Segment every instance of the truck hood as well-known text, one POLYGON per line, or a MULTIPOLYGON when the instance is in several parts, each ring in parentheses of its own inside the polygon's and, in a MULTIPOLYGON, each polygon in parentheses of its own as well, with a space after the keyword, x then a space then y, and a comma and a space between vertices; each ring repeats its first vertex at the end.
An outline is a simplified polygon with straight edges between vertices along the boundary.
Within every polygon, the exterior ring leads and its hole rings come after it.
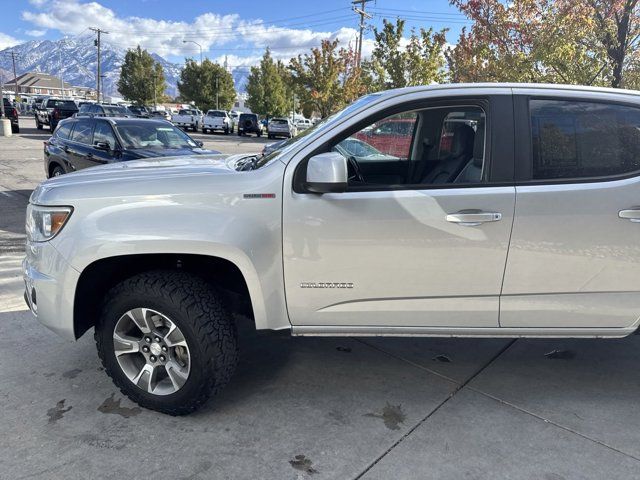
POLYGON ((174 192, 176 188, 194 177, 226 176, 231 177, 241 176, 248 172, 240 172, 235 169, 237 162, 253 155, 249 154, 229 155, 215 154, 213 155, 201 155, 153 158, 125 161, 86 169, 47 180, 40 184, 31 195, 31 202, 38 204, 54 204, 61 201, 106 196, 155 195, 174 192))
POLYGON ((174 148, 172 149, 140 148, 133 150, 129 150, 130 153, 140 158, 167 157, 171 157, 185 155, 213 155, 221 153, 217 151, 199 148, 191 149, 193 148, 174 148))

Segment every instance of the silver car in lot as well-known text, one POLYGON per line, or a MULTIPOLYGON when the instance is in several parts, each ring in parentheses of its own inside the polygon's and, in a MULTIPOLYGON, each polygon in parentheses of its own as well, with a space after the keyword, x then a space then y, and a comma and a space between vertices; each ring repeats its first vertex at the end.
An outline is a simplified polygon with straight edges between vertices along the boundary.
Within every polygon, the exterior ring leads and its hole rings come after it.
POLYGON ((230 380, 239 356, 234 312, 249 315, 258 330, 285 330, 294 335, 381 335, 507 337, 622 337, 637 331, 640 324, 640 92, 556 85, 462 84, 408 88, 367 95, 264 156, 207 156, 125 162, 89 169, 43 182, 32 194, 27 213, 27 245, 24 263, 25 298, 39 321, 64 338, 77 339, 94 326, 98 351, 106 371, 123 392, 143 406, 171 414, 186 414, 196 409, 230 380), (372 125, 403 124, 371 136, 372 125))
POLYGON ((287 118, 273 118, 268 121, 267 127, 267 133, 269 139, 280 137, 293 138, 297 133, 297 129, 295 125, 287 118))

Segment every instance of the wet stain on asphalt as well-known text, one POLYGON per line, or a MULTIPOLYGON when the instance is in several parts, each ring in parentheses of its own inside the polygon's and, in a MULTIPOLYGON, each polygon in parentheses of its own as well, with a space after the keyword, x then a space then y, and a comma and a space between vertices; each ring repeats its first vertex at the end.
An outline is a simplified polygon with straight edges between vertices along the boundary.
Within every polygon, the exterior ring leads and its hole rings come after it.
POLYGON ((72 406, 65 408, 64 407, 66 399, 61 399, 63 400, 58 401, 55 407, 51 408, 47 411, 47 415, 49 418, 48 423, 52 424, 63 418, 64 414, 71 410, 72 406))
POLYGON ((295 469, 311 475, 319 472, 316 469, 312 467, 313 462, 304 455, 296 455, 293 460, 289 461, 290 465, 295 469))
POLYGON ((553 351, 546 353, 545 356, 549 359, 556 359, 567 360, 575 358, 576 355, 574 351, 568 350, 553 350, 553 351))
POLYGON ((115 443, 112 439, 92 434, 84 434, 79 437, 81 442, 90 446, 101 449, 105 449, 120 450, 124 449, 126 445, 124 442, 120 443, 115 443))
POLYGON ((67 371, 62 374, 62 377, 65 378, 73 379, 77 377, 78 374, 82 372, 82 370, 80 369, 73 369, 68 371, 67 371))
POLYGON ((345 425, 349 423, 349 419, 348 418, 345 414, 341 412, 336 410, 331 410, 333 411, 328 412, 327 416, 334 421, 333 422, 333 423, 341 425, 345 425))
POLYGON ((451 359, 446 355, 442 354, 439 354, 432 358, 433 361, 436 361, 442 363, 451 363, 451 359))
POLYGON ((51 372, 47 373, 42 374, 47 378, 49 378, 55 375, 55 373, 51 372))
POLYGON ((113 392, 109 397, 105 399, 103 403, 99 406, 97 410, 105 414, 116 414, 126 418, 137 415, 141 412, 141 408, 137 407, 128 408, 120 406, 121 399, 115 400, 114 398, 115 394, 113 392))
POLYGON ((349 353, 353 350, 349 347, 345 347, 339 346, 335 348, 337 349, 335 350, 346 353, 349 353))
POLYGON ((377 418, 383 419, 384 424, 388 429, 393 430, 400 430, 400 424, 404 422, 406 416, 402 410, 402 405, 391 405, 388 401, 386 405, 383 409, 381 414, 377 413, 368 413, 363 416, 377 418))

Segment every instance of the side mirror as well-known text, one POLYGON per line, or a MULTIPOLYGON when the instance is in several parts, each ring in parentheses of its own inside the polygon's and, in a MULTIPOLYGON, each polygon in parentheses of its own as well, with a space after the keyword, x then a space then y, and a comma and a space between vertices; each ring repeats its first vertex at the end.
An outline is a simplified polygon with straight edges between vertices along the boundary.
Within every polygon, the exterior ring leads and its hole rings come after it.
POLYGON ((111 150, 109 143, 105 142, 95 142, 94 144, 94 148, 98 150, 109 151, 111 150))
POLYGON ((319 193, 337 193, 346 191, 348 181, 347 160, 339 152, 328 152, 313 156, 309 160, 307 165, 306 182, 306 187, 310 192, 319 193))
POLYGON ((196 143, 198 146, 198 147, 202 148, 204 144, 203 143, 202 141, 196 141, 196 143))

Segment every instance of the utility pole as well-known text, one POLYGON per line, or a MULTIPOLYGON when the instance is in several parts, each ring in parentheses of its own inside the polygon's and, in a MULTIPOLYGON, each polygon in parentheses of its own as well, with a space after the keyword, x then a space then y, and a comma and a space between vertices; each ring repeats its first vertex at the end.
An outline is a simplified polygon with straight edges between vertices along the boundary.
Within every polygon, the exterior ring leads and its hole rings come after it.
POLYGON ((352 8, 354 12, 360 16, 359 31, 359 40, 357 45, 356 60, 356 66, 360 68, 362 53, 363 34, 365 26, 365 18, 370 19, 373 17, 365 11, 366 3, 367 3, 373 0, 352 0, 353 7, 352 8), (360 5, 360 8, 359 8, 355 5, 360 5))
POLYGON ((157 111, 157 97, 156 80, 155 69, 152 76, 153 83, 153 87, 154 105, 154 111, 157 111))
POLYGON ((220 109, 219 108, 219 88, 218 75, 216 75, 216 110, 220 109))
POLYGON ((16 67, 16 57, 17 57, 21 56, 14 51, 9 51, 11 52, 5 52, 6 54, 11 56, 12 60, 13 67, 14 81, 14 92, 16 96, 17 97, 20 91, 18 84, 17 78, 16 67))
MULTIPOLYGON (((64 84, 63 73, 62 68, 60 72, 61 86, 61 95, 64 100, 64 84)), ((61 66, 62 64, 62 62, 61 51, 59 51, 59 59, 61 66)))
POLYGON ((94 44, 97 48, 97 73, 96 77, 97 89, 97 101, 99 104, 100 100, 101 88, 100 89, 101 77, 101 34, 108 34, 109 32, 100 29, 96 27, 90 27, 89 29, 97 33, 97 38, 94 42, 94 44))
POLYGON ((4 78, 2 73, 0 73, 0 119, 5 118, 4 99, 3 93, 4 87, 4 78))

